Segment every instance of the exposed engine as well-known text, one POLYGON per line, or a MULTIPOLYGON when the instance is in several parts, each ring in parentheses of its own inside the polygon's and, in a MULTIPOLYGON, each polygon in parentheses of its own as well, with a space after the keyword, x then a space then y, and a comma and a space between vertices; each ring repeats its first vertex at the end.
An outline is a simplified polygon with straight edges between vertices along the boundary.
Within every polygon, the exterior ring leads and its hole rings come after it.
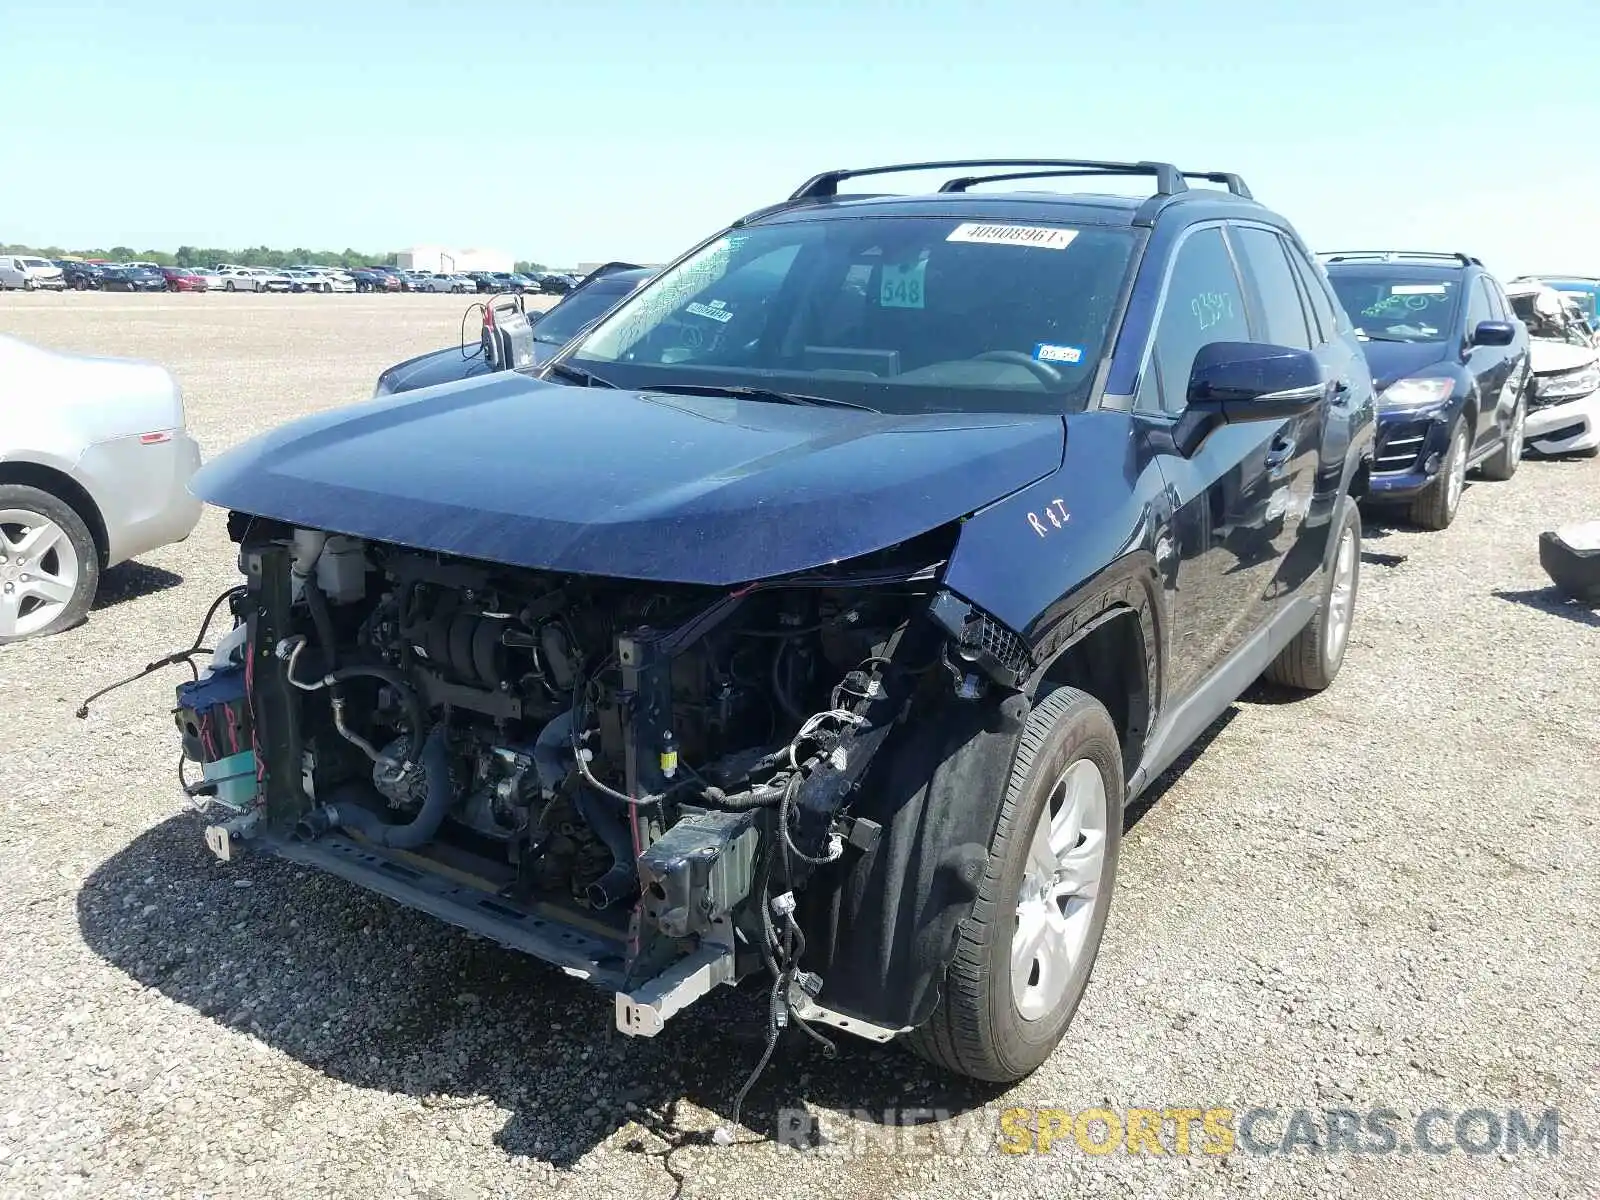
MULTIPOLYGON (((898 656, 925 659, 900 677, 895 715, 938 659, 939 641, 925 615, 932 586, 924 547, 834 578, 818 575, 726 590, 569 576, 476 563, 338 536, 287 530, 278 542, 289 565, 289 605, 272 646, 298 699, 307 800, 296 796, 295 832, 308 841, 338 828, 379 846, 425 854, 513 894, 625 917, 651 876, 649 850, 689 815, 719 854, 741 836, 752 846, 762 837, 751 815, 773 810, 795 874, 837 855, 846 832, 834 819, 890 724, 867 710, 887 700, 885 670, 898 656), (923 630, 918 649, 900 647, 913 626, 923 630)), ((658 880, 643 908, 658 925, 670 910, 668 881, 658 880)), ((723 881, 725 892, 749 893, 754 853, 738 878, 723 881)), ((706 922, 681 913, 665 922, 682 937, 706 922)))
MULTIPOLYGON (((335 873, 542 958, 616 991, 618 1029, 647 1037, 696 996, 764 969, 773 977, 771 1039, 782 1021, 824 1020, 869 1036, 891 1037, 817 1004, 822 978, 800 967, 807 942, 795 910, 814 876, 851 853, 870 856, 883 828, 851 804, 891 731, 934 705, 979 699, 992 683, 1011 688, 1029 666, 1023 641, 938 584, 954 531, 944 528, 878 554, 805 573, 725 588, 618 580, 502 566, 296 528, 235 513, 229 520, 247 582, 226 594, 236 619, 204 675, 179 687, 176 711, 186 758, 201 767, 187 794, 235 814, 206 828, 207 843, 224 860, 248 842, 335 873)), ((835 873, 816 899, 836 905, 845 876, 835 873)))

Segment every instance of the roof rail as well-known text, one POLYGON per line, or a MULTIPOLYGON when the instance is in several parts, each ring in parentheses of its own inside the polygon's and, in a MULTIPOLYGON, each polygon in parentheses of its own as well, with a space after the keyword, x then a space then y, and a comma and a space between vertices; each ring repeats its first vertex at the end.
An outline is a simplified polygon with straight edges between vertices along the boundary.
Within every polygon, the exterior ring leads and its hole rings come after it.
MULTIPOLYGON (((973 183, 1014 178, 1031 178, 1073 174, 1154 176, 1158 195, 1175 195, 1187 190, 1183 172, 1170 163, 1150 161, 1131 162, 1055 159, 972 159, 932 161, 824 172, 809 179, 789 197, 791 202, 836 196, 839 184, 845 180, 867 176, 928 170, 1007 167, 1049 168, 1044 170, 956 178, 941 187, 940 191, 962 191, 973 183)), ((1237 176, 1232 176, 1239 186, 1244 186, 1237 176)))
POLYGON ((1338 251, 1319 252, 1318 257, 1328 262, 1354 261, 1363 259, 1387 262, 1394 262, 1404 260, 1452 261, 1464 266, 1484 266, 1481 260, 1461 252, 1416 251, 1404 250, 1344 250, 1338 251))
POLYGON ((1186 179, 1198 179, 1225 185, 1230 193, 1246 199, 1253 199, 1253 194, 1238 173, 1226 172, 1186 172, 1182 172, 1186 179))

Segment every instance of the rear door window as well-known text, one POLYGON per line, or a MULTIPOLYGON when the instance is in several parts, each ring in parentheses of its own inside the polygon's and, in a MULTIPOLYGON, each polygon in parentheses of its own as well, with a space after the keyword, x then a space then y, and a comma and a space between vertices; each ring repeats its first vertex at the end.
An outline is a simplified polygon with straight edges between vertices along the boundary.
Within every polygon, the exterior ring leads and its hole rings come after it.
POLYGON ((1482 322, 1494 319, 1487 288, 1480 277, 1468 293, 1468 301, 1466 327, 1469 334, 1482 322))
POLYGON ((1258 227, 1230 226, 1229 235, 1238 251, 1244 275, 1250 283, 1260 312, 1263 340, 1273 344, 1308 350, 1312 345, 1300 292, 1278 236, 1272 231, 1258 227))
POLYGON ((1334 300, 1322 273, 1318 271, 1300 247, 1291 240, 1285 239, 1291 264, 1299 277, 1309 299, 1315 324, 1320 326, 1321 340, 1325 341, 1333 338, 1338 332, 1339 322, 1334 300))

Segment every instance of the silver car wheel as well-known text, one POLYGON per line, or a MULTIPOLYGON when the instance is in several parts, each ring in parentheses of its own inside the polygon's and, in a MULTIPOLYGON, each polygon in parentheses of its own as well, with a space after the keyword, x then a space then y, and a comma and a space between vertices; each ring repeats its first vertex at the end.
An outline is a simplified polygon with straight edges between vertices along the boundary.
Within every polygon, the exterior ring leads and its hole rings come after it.
POLYGON ((1467 442, 1465 430, 1457 431, 1451 447, 1451 458, 1447 468, 1447 508, 1450 513, 1454 513, 1459 503, 1464 484, 1467 454, 1467 442))
POLYGON ((1357 554, 1355 530, 1347 528, 1341 536, 1336 555, 1328 609, 1326 656, 1330 663, 1337 664, 1349 634, 1353 613, 1355 594, 1355 574, 1357 554))
POLYGON ((72 601, 80 582, 81 566, 76 549, 66 531, 43 515, 22 509, 0 510, 0 637, 23 637, 47 627, 72 601))
POLYGON ((1093 919, 1094 902, 1104 873, 1107 830, 1107 798, 1100 770, 1092 761, 1083 758, 1069 764, 1052 789, 1033 834, 1016 909, 1016 926, 1011 949, 1012 994, 1019 1013, 1026 1021, 1049 1017, 1060 1005, 1088 939, 1093 919))

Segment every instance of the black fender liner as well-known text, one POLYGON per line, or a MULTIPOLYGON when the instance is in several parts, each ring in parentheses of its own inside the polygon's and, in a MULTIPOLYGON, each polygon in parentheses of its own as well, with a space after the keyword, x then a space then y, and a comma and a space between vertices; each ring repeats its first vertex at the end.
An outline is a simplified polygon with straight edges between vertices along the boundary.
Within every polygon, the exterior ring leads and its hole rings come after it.
POLYGON ((970 915, 986 866, 1007 780, 1031 705, 1024 693, 995 693, 977 702, 946 701, 933 713, 916 714, 892 736, 851 804, 852 815, 879 823, 882 832, 867 850, 848 849, 842 860, 818 872, 800 895, 797 911, 809 947, 803 966, 823 977, 818 1003, 848 1016, 895 1029, 920 1025, 933 1015, 946 969, 956 951, 962 922, 970 915))

